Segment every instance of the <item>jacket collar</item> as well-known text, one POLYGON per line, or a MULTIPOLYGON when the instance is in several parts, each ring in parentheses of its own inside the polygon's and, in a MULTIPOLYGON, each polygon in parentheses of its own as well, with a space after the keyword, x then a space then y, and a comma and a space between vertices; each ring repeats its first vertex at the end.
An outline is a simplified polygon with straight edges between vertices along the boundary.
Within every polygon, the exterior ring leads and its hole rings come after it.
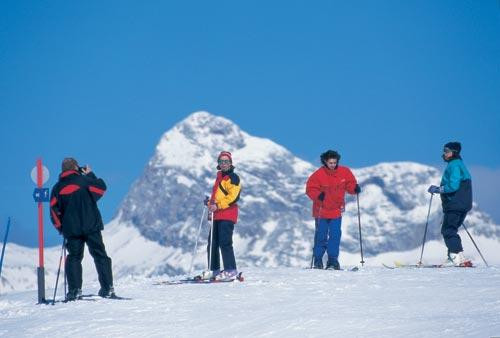
POLYGON ((338 165, 332 170, 325 166, 322 166, 322 167, 324 171, 327 175, 335 175, 333 174, 337 173, 337 169, 339 168, 339 165, 338 165))
POLYGON ((455 160, 462 160, 461 156, 458 154, 454 154, 450 159, 444 161, 448 163, 449 163, 455 160))
POLYGON ((231 166, 228 171, 225 171, 219 170, 218 174, 219 172, 220 177, 224 177, 234 172, 234 166, 231 165, 231 166))
POLYGON ((62 172, 59 177, 59 178, 63 178, 67 177, 71 175, 79 175, 79 173, 75 170, 69 170, 62 172))

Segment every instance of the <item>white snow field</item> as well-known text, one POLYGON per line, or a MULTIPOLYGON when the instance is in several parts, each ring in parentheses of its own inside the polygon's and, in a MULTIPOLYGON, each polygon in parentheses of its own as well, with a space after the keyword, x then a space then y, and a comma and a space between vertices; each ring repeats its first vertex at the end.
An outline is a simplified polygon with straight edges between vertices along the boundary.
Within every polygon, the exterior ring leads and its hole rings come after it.
MULTIPOLYGON (((368 266, 356 272, 315 270, 299 268, 249 268, 244 270, 245 282, 198 285, 152 285, 163 277, 125 277, 115 283, 118 295, 134 298, 130 300, 98 299, 94 301, 80 301, 50 305, 36 305, 37 291, 12 292, 0 297, 0 337, 189 337, 197 336, 206 337, 485 337, 500 336, 500 267, 424 269, 400 269, 390 270, 382 267, 368 266)), ((84 283, 84 293, 96 293, 98 283, 84 283)), ((52 295, 53 290, 48 290, 47 295, 52 295)))

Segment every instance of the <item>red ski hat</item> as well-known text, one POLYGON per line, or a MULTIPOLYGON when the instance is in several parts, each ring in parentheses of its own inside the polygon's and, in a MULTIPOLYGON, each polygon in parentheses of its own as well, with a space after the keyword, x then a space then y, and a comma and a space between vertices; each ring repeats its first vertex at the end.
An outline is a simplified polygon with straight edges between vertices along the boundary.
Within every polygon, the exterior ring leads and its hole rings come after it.
POLYGON ((222 156, 227 156, 231 162, 232 164, 232 154, 230 152, 226 151, 221 151, 223 152, 219 152, 221 153, 219 154, 217 159, 219 160, 222 156))

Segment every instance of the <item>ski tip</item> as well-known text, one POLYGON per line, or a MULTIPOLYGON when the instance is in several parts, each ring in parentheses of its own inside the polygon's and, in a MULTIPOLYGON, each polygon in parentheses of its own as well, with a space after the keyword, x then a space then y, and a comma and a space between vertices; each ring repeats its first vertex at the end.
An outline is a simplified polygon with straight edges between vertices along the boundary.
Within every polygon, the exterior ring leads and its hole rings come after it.
POLYGON ((108 299, 123 300, 133 300, 133 298, 120 296, 114 296, 112 297, 107 297, 108 299))

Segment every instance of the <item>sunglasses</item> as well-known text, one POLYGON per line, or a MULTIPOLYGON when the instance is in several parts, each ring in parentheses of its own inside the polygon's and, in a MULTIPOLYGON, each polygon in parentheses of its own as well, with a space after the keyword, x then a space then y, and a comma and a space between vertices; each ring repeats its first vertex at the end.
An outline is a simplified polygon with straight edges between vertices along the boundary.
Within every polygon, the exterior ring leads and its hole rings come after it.
POLYGON ((450 153, 453 151, 448 148, 444 148, 443 151, 443 153, 450 153))
POLYGON ((218 164, 229 164, 232 162, 229 160, 218 160, 218 164))

